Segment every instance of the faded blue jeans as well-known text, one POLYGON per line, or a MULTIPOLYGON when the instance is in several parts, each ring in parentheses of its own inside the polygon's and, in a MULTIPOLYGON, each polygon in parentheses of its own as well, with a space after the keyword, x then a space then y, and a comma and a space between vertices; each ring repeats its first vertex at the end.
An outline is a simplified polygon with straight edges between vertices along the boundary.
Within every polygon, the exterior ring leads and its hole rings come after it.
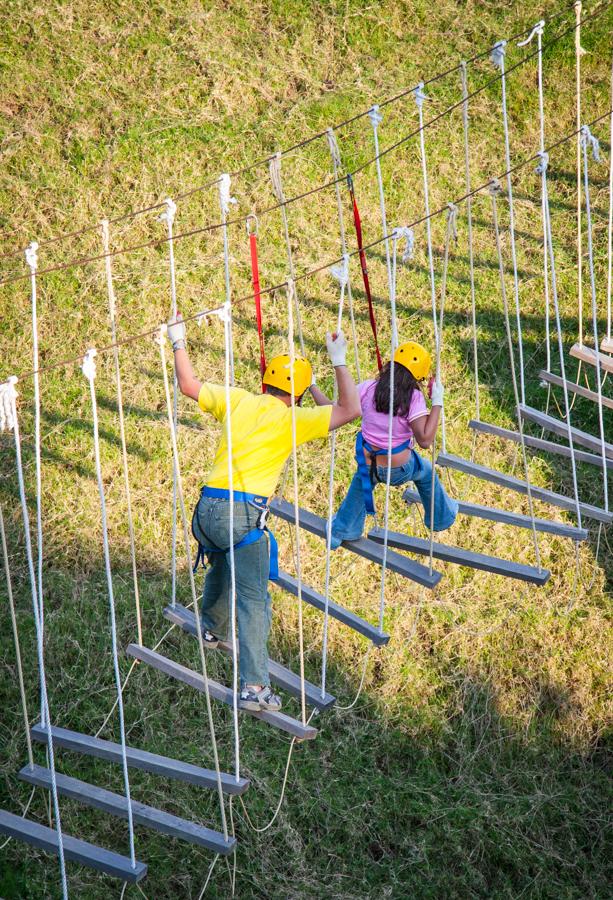
MULTIPOLYGON (((333 519, 331 547, 337 549, 344 540, 357 540, 362 534, 365 526, 366 510, 360 474, 356 471, 347 494, 333 519)), ((429 529, 432 491, 432 464, 413 450, 405 465, 392 467, 390 484, 394 486, 403 485, 409 481, 414 482, 424 507, 425 524, 429 529)), ((458 510, 457 502, 447 496, 435 471, 434 476, 434 531, 446 530, 454 523, 458 510)), ((387 477, 387 466, 377 466, 378 479, 385 484, 387 477)))
MULTIPOLYGON (((272 618, 271 598, 268 590, 269 568, 269 542, 265 531, 262 537, 253 543, 235 550, 236 607, 238 631, 240 683, 242 688, 247 684, 270 685, 267 644, 272 618)), ((232 542, 229 537, 230 504, 228 500, 200 496, 196 512, 198 524, 210 545, 225 550, 239 541, 257 526, 258 510, 246 502, 234 502, 234 521, 232 542)), ((227 640, 231 637, 230 618, 230 557, 224 553, 211 553, 204 586, 201 613, 202 628, 209 631, 222 640, 227 640)))

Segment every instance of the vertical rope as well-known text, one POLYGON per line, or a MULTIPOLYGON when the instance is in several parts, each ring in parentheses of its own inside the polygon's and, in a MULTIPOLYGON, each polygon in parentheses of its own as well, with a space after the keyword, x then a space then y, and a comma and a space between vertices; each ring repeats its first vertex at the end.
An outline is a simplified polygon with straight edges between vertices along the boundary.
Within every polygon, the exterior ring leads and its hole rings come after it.
POLYGON ((196 615, 197 632, 199 655, 205 689, 207 715, 216 775, 217 788, 224 838, 228 841, 228 831, 221 777, 217 744, 213 719, 206 660, 203 638, 201 617, 199 611, 192 561, 190 539, 183 493, 180 465, 166 362, 165 345, 166 325, 161 325, 158 340, 162 372, 173 458, 173 467, 176 477, 178 502, 180 510, 192 601, 196 615))
POLYGON ((465 191, 467 195, 466 206, 467 219, 471 307, 473 356, 475 388, 475 408, 476 419, 480 421, 480 401, 476 309, 475 273, 472 222, 472 205, 469 150, 469 124, 467 63, 462 60, 460 69, 462 85, 462 93, 464 101, 462 108, 463 121, 465 171, 465 191))
POLYGON ((306 726, 306 707, 305 684, 303 618, 300 527, 299 518, 297 449, 294 373, 295 358, 293 306, 294 298, 294 281, 290 276, 287 287, 288 325, 288 337, 290 368, 292 445, 293 487, 293 492, 296 544, 296 568, 298 611, 299 645, 301 690, 301 697, 300 695, 302 723, 306 726))
MULTIPOLYGON (((607 288, 607 341, 609 344, 613 341, 612 332, 612 299, 613 277, 613 60, 612 58, 611 77, 611 85, 610 102, 611 106, 610 127, 610 148, 609 181, 609 204, 608 227, 607 288)), ((608 347, 610 353, 612 349, 611 346, 608 347)))
POLYGON ((419 115, 420 158, 421 162, 426 224, 427 246, 432 315, 435 343, 438 344, 436 301, 436 295, 431 228, 428 172, 425 145, 425 133, 423 115, 423 103, 427 99, 423 89, 423 83, 420 83, 413 92, 419 115))
POLYGON ((43 634, 30 532, 30 523, 25 490, 19 425, 16 408, 16 392, 13 387, 17 379, 13 377, 9 381, 13 386, 11 401, 11 413, 14 425, 15 454, 25 539, 27 560, 36 633, 37 652, 41 689, 41 723, 46 729, 47 740, 48 764, 51 775, 51 789, 58 840, 58 852, 63 900, 68 900, 68 891, 61 820, 56 776, 54 746, 47 691, 44 657, 43 634))
MULTIPOLYGON (((378 132, 378 128, 384 118, 378 105, 374 105, 370 110, 368 114, 373 131, 374 147, 379 196, 380 209, 382 224, 382 232, 385 239, 384 243, 386 256, 386 265, 388 281, 388 287, 391 303, 392 283, 392 271, 386 214, 385 198, 382 177, 382 173, 380 161, 380 156, 378 132)), ((394 316, 392 322, 392 345, 394 351, 398 345, 397 323, 394 316)))
MULTIPOLYGON (((582 115, 581 110, 581 57, 584 53, 581 43, 581 26, 582 4, 579 0, 574 5, 576 17, 575 40, 575 69, 576 91, 576 128, 577 132, 576 149, 576 174, 577 196, 577 276, 578 298, 578 316, 579 320, 578 333, 578 344, 583 347, 583 290, 582 267, 582 214, 581 157, 582 153, 581 142, 582 115)), ((578 382, 581 368, 580 362, 577 377, 578 382)))
POLYGON ((137 629, 138 644, 142 647, 142 626, 135 543, 127 450, 121 376, 119 361, 119 349, 117 345, 116 316, 116 301, 113 282, 109 242, 109 222, 105 218, 101 223, 103 247, 105 258, 105 268, 111 329, 111 337, 113 345, 114 368, 120 431, 124 485, 126 495, 127 517, 131 558, 137 629))
POLYGON ((541 570, 540 552, 534 518, 533 500, 529 476, 523 429, 523 418, 521 414, 520 402, 514 356, 504 272, 504 266, 498 221, 497 198, 501 190, 500 182, 496 179, 491 182, 489 190, 492 202, 493 221, 495 234, 497 252, 506 331, 509 354, 513 388, 520 439, 525 479, 526 483, 529 509, 532 527, 533 540, 537 567, 541 570))
MULTIPOLYGON (((292 248, 290 240, 286 204, 286 200, 283 188, 281 172, 281 154, 279 150, 275 156, 271 158, 269 165, 269 171, 273 193, 280 206, 284 231, 287 258, 290 277, 293 283, 295 276, 292 248)), ((292 293, 295 309, 296 323, 298 328, 299 342, 302 356, 306 356, 304 340, 302 328, 298 297, 294 286, 292 293)))
MULTIPOLYGON (((327 134, 328 144, 333 164, 334 177, 341 249, 341 253, 344 257, 347 252, 346 235, 340 187, 340 180, 341 160, 340 153, 333 129, 328 127, 327 134)), ((349 311, 357 381, 361 381, 358 347, 350 273, 348 272, 347 284, 346 286, 349 311)))
MULTIPOLYGON (((166 222, 168 239, 171 303, 171 318, 174 322, 177 318, 176 272, 175 267, 173 229, 173 225, 177 207, 171 197, 165 200, 166 209, 158 218, 166 222)), ((172 510, 171 581, 171 606, 176 607, 177 573, 177 492, 176 477, 173 469, 172 510)), ((175 430, 178 430, 178 388, 176 371, 173 376, 173 419, 175 430)))
POLYGON ((494 65, 500 69, 501 85, 501 101, 504 137, 506 169, 508 173, 506 177, 509 203, 509 223, 511 254, 512 258, 514 294, 520 378, 520 390, 521 402, 525 404, 524 364, 523 341, 520 310, 518 270, 515 237, 515 222, 512 178, 510 173, 511 165, 509 130, 506 91, 505 58, 506 50, 506 41, 498 41, 492 52, 491 59, 494 65))
POLYGON ((595 355, 596 380, 598 399, 598 413, 603 474, 604 508, 608 513, 608 481, 606 447, 604 428, 602 394, 602 385, 598 336, 598 318, 594 264, 591 205, 589 182, 589 171, 587 149, 591 144, 594 159, 599 162, 599 147, 597 139, 591 135, 588 126, 584 125, 581 132, 583 163, 584 187, 586 214, 589 271, 590 277, 591 307, 595 355))
MULTIPOLYGON (((226 304, 231 302, 230 270, 229 257, 229 245, 227 221, 230 205, 237 204, 236 198, 230 196, 230 186, 231 180, 229 174, 225 173, 220 176, 218 184, 219 198, 223 227, 224 267, 225 286, 226 304)), ((232 355, 230 362, 231 369, 230 374, 231 384, 234 385, 234 359, 232 355)), ((230 340, 230 344, 232 347, 232 317, 229 318, 230 340)))

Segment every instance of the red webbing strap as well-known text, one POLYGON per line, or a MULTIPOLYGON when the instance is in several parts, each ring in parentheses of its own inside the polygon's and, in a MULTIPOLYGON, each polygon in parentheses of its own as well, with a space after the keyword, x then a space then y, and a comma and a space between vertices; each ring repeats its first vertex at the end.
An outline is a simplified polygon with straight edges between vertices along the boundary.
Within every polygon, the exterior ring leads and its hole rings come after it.
POLYGON ((263 377, 266 367, 266 362, 262 327, 261 304, 261 295, 257 249, 257 237, 255 231, 249 234, 253 288, 256 313, 256 319, 260 350, 260 368, 261 374, 263 377))
POLYGON ((352 178, 351 175, 347 175, 347 182, 350 194, 353 210, 353 215, 362 273, 364 288, 368 303, 370 322, 374 340, 378 369, 382 370, 382 361, 378 343, 376 321, 369 280, 366 257, 363 247, 363 242, 360 215, 355 196, 352 178))

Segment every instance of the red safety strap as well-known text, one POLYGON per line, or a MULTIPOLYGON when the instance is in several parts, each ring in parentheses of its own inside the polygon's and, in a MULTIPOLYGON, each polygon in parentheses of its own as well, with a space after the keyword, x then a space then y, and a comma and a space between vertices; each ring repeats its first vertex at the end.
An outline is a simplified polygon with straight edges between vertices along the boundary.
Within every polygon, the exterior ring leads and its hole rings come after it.
POLYGON ((260 350, 260 370, 262 378, 266 369, 266 361, 262 326, 261 305, 261 295, 257 248, 257 233, 254 231, 249 233, 252 276, 253 287, 256 315, 256 319, 260 350))
POLYGON ((347 175, 347 182, 350 194, 353 210, 353 215, 363 279, 364 288, 368 303, 370 322, 374 340, 378 369, 382 370, 382 361, 378 343, 376 321, 369 280, 366 257, 363 247, 363 242, 360 215, 355 196, 352 178, 351 175, 347 175))

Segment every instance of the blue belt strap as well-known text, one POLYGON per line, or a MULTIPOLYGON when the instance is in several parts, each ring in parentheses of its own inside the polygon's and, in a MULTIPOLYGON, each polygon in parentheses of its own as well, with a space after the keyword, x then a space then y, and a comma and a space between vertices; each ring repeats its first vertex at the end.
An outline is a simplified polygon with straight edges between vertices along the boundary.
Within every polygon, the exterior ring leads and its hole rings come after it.
MULTIPOLYGON (((355 449, 355 456, 361 481, 364 498, 365 506, 367 514, 375 515, 373 488, 369 466, 366 461, 364 450, 373 456, 383 452, 388 452, 385 448, 381 449, 371 446, 364 438, 362 431, 356 434, 355 449)), ((410 449, 411 441, 406 441, 401 444, 391 449, 391 455, 401 452, 406 449, 410 449)))
MULTIPOLYGON (((269 535, 270 547, 269 570, 269 580, 277 581, 279 576, 278 555, 278 545, 273 533, 267 527, 263 529, 256 528, 247 533, 238 543, 234 545, 234 550, 253 544, 261 538, 266 531, 269 535)), ((233 491, 234 502, 249 502, 265 504, 269 501, 267 497, 244 492, 233 491)), ((222 553, 226 554, 230 551, 215 547, 209 547, 198 542, 198 552, 194 568, 194 573, 201 561, 204 565, 204 554, 215 553, 222 553)), ((204 486, 201 491, 202 495, 214 498, 230 500, 230 490, 204 486)))

